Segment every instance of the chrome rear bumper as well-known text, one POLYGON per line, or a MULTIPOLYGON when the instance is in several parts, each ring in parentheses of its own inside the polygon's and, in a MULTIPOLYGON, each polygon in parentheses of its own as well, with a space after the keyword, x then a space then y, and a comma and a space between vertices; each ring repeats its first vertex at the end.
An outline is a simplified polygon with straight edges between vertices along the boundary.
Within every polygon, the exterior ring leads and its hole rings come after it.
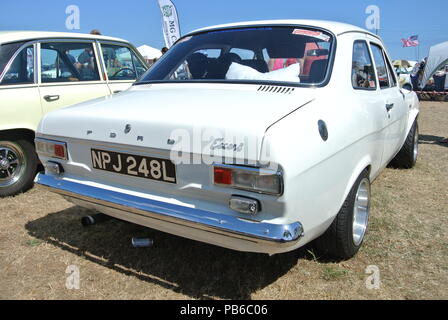
POLYGON ((180 236, 211 243, 238 250, 259 252, 274 253, 288 251, 288 248, 293 247, 303 234, 303 226, 298 222, 287 224, 274 224, 244 220, 240 218, 185 206, 153 200, 89 185, 61 178, 57 176, 40 173, 35 178, 36 183, 43 186, 51 191, 62 195, 70 201, 82 206, 91 207, 112 216, 180 236), (232 245, 226 245, 226 238, 231 238, 232 245), (240 248, 237 241, 246 242, 240 248))

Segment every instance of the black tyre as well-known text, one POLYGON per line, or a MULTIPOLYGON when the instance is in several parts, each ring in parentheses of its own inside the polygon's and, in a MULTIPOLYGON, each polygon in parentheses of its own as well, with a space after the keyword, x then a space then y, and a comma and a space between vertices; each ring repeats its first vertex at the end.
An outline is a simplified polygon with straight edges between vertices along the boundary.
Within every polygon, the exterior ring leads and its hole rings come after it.
POLYGON ((30 141, 22 137, 11 135, 8 135, 0 137, 0 197, 12 196, 25 191, 29 189, 33 186, 33 182, 36 172, 38 161, 34 146, 30 141))
POLYGON ((417 160, 419 148, 418 145, 418 141, 419 137, 417 120, 416 119, 406 139, 404 144, 397 155, 395 157, 390 163, 390 166, 397 168, 402 168, 409 169, 415 166, 417 160))
POLYGON ((356 181, 350 191, 335 219, 325 233, 315 241, 316 248, 321 252, 337 259, 348 259, 354 256, 362 245, 367 228, 370 209, 370 183, 368 171, 364 170, 356 181))

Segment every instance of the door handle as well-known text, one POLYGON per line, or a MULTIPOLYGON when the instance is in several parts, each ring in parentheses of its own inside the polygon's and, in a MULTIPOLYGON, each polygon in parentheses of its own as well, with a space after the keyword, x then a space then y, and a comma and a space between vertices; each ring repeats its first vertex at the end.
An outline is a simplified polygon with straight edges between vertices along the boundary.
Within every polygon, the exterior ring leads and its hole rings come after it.
POLYGON ((394 103, 389 103, 391 104, 386 104, 385 106, 387 111, 389 112, 394 106, 394 103))
POLYGON ((54 101, 59 100, 60 96, 58 95, 46 95, 45 97, 44 95, 44 99, 48 102, 50 102, 54 101))
POLYGON ((122 92, 122 90, 116 90, 112 92, 114 93, 114 94, 122 92))

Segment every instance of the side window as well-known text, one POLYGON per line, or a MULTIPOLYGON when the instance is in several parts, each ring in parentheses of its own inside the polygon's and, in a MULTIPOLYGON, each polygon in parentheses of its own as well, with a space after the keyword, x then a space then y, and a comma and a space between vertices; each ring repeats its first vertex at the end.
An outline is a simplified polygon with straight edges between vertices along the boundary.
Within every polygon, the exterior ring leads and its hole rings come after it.
POLYGON ((92 43, 77 43, 61 42, 59 43, 41 43, 41 80, 43 83, 62 82, 85 81, 96 81, 100 79, 92 43))
POLYGON ((370 55, 366 41, 358 40, 354 42, 352 64, 352 74, 351 72, 352 85, 354 89, 376 89, 376 78, 371 56, 370 55))
POLYGON ((377 74, 378 74, 379 84, 381 89, 389 88, 390 84, 386 65, 381 47, 377 45, 372 43, 371 46, 372 52, 376 66, 377 74))
POLYGON ((15 53, 24 43, 25 42, 15 42, 17 43, 0 44, 0 75, 3 73, 4 69, 11 59, 15 53))
POLYGON ((391 87, 395 87, 397 85, 397 81, 392 67, 389 59, 385 55, 387 66, 388 71, 390 78, 391 87))
POLYGON ((137 74, 137 78, 138 78, 146 72, 147 68, 137 57, 134 53, 135 52, 131 52, 131 53, 133 60, 134 66, 137 74))
POLYGON ((134 80, 141 76, 146 70, 146 68, 139 60, 129 47, 116 45, 105 44, 101 44, 102 51, 103 57, 109 80, 134 80))
POLYGON ((5 74, 1 83, 2 84, 30 84, 34 83, 34 50, 32 44, 31 46, 24 48, 16 57, 5 74))

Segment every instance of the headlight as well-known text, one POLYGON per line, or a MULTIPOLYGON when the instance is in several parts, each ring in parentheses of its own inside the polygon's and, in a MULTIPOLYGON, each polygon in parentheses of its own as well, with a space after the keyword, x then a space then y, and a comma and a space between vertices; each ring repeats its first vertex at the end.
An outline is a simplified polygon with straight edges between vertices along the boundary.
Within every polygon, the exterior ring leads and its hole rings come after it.
POLYGON ((67 147, 65 142, 36 138, 35 140, 36 152, 40 155, 48 157, 66 160, 68 159, 67 152, 67 147))
POLYGON ((213 167, 214 179, 214 183, 217 185, 231 187, 255 192, 264 193, 275 195, 280 195, 283 191, 283 180, 280 172, 267 169, 250 167, 244 167, 228 165, 216 165, 213 167))

